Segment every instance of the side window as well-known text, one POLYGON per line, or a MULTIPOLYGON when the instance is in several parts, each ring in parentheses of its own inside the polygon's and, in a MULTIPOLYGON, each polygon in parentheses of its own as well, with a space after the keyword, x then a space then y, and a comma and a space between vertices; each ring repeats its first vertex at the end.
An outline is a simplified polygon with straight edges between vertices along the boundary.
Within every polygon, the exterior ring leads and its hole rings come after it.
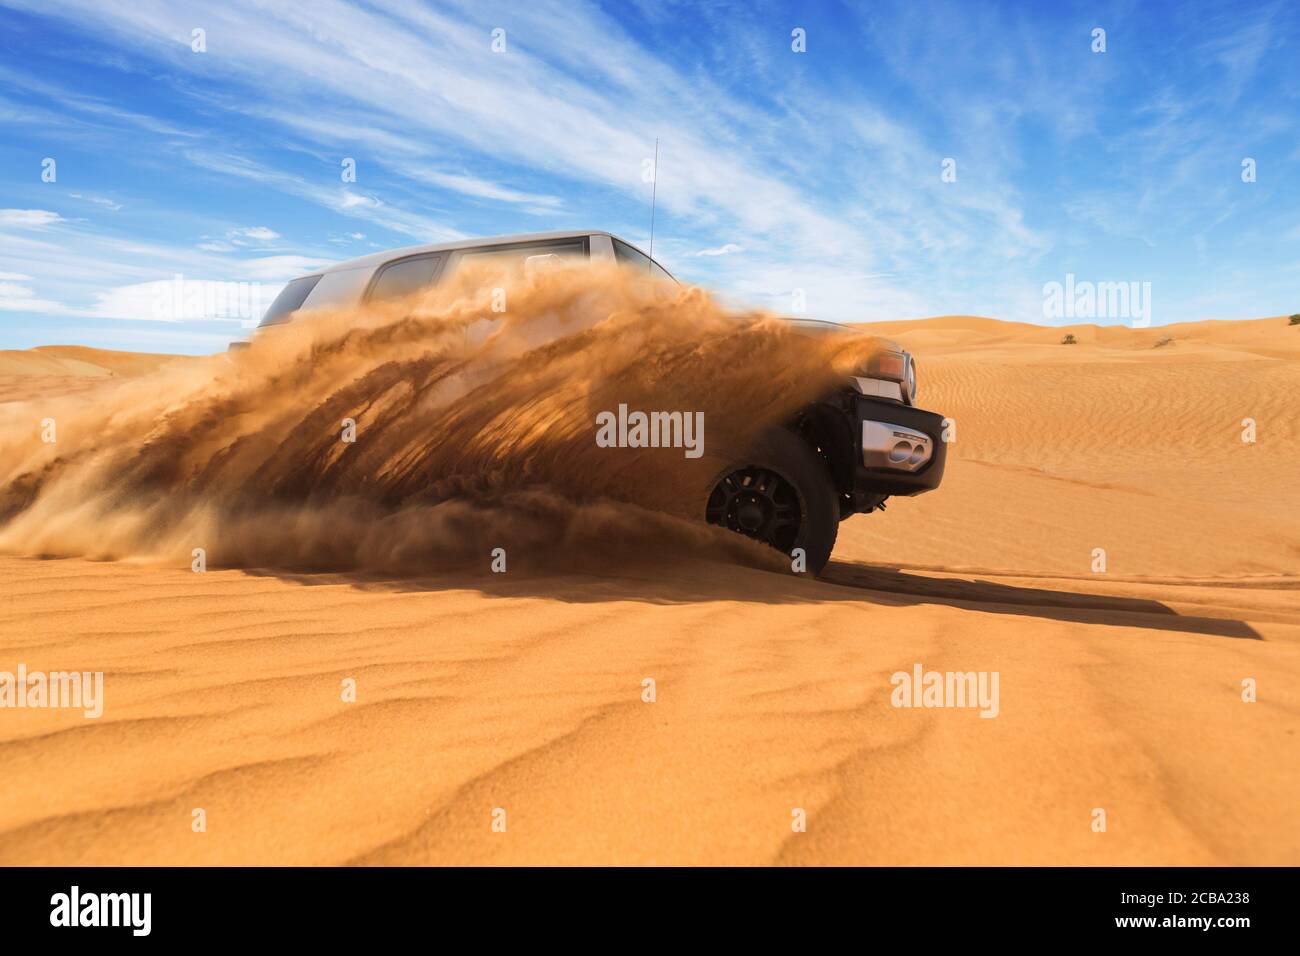
POLYGON ((288 322, 320 280, 322 276, 309 276, 290 281, 280 292, 265 313, 258 327, 264 327, 288 322))
POLYGON ((446 257, 444 253, 416 256, 395 261, 382 267, 370 288, 367 299, 372 300, 402 298, 434 284, 437 280, 446 257))
POLYGON ((302 306, 303 309, 316 309, 355 305, 360 301, 363 292, 375 271, 370 266, 325 273, 311 291, 302 306))
POLYGON ((669 273, 644 254, 623 242, 617 239, 612 239, 615 257, 619 265, 625 266, 641 272, 650 274, 659 279, 676 282, 669 273))
POLYGON ((512 272, 523 272, 526 259, 532 256, 555 255, 563 259, 576 258, 585 259, 588 254, 588 241, 585 236, 572 239, 554 240, 495 247, 485 247, 466 251, 459 256, 458 266, 484 263, 512 272))

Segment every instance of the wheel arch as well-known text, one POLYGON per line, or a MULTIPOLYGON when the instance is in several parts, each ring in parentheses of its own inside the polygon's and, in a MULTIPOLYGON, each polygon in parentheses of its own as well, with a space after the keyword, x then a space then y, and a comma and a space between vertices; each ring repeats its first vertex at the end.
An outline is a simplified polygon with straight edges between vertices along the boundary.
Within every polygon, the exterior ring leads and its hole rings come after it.
POLYGON ((837 492, 843 496, 851 495, 853 490, 855 442, 852 429, 843 413, 823 402, 818 402, 802 410, 789 425, 789 429, 813 449, 816 454, 825 461, 833 484, 837 492))

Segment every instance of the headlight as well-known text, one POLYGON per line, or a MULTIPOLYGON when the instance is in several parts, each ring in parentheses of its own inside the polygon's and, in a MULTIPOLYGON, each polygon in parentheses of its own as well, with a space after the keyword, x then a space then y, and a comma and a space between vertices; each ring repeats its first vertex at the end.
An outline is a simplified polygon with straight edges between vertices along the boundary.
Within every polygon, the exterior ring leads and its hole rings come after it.
POLYGON ((869 377, 898 383, 903 399, 910 405, 916 397, 917 386, 915 362, 910 354, 905 351, 886 350, 877 354, 870 359, 866 373, 869 377))
POLYGON ((869 361, 866 374, 870 377, 901 383, 905 382, 908 356, 903 351, 886 350, 873 355, 869 361))

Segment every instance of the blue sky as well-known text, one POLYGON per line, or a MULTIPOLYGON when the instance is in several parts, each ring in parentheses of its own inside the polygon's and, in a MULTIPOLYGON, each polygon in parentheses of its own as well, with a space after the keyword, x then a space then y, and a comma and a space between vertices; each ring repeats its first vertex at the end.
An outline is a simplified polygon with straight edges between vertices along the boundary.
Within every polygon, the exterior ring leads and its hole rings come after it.
POLYGON ((1281 3, 854 3, 562 2, 310 3, 0 0, 0 349, 66 342, 135 350, 209 352, 246 333, 239 318, 174 319, 152 309, 158 280, 253 283, 265 304, 287 278, 316 267, 381 249, 466 236, 576 228, 604 228, 646 245, 651 188, 641 174, 660 139, 655 253, 673 273, 742 301, 791 312, 792 290, 803 289, 809 316, 863 322, 958 313, 1044 323, 1045 282, 1150 282, 1153 322, 1252 318, 1300 311, 1300 5, 1281 3), (341 181, 343 159, 356 160, 356 183, 341 181), (794 29, 806 31, 806 53, 792 50, 794 29), (1093 29, 1105 29, 1106 52, 1094 52, 1093 29), (492 51, 493 30, 505 30, 505 52, 492 51), (1242 182, 1244 159, 1254 159, 1255 182, 1242 182), (44 159, 55 159, 55 181, 42 181, 44 159), (192 50, 195 28, 205 31, 206 52, 192 50), (947 158, 955 160, 955 182, 941 176, 947 158))

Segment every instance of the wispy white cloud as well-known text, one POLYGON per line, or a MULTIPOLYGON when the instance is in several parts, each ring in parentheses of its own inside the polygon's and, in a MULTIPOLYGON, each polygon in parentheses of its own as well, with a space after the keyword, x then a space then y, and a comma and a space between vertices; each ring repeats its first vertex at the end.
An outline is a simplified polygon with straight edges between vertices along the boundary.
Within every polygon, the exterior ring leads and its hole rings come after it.
POLYGON ((0 225, 19 227, 42 227, 61 221, 62 217, 56 212, 38 209, 0 209, 0 225))
POLYGON ((286 254, 245 260, 238 267, 239 273, 259 281, 286 281, 298 275, 316 270, 335 261, 325 258, 286 254))
POLYGON ((557 196, 531 193, 509 188, 500 184, 469 175, 447 173, 425 168, 399 167, 400 171, 408 176, 467 196, 515 204, 525 204, 548 207, 558 207, 563 201, 557 196))
POLYGON ((139 321, 179 322, 213 322, 245 326, 260 317, 282 286, 265 287, 259 282, 233 282, 177 275, 171 278, 120 286, 97 292, 95 303, 88 308, 76 310, 75 314, 88 318, 139 321))
POLYGON ((70 197, 81 200, 104 207, 112 211, 118 211, 123 208, 123 204, 111 199, 105 197, 84 195, 79 193, 69 193, 70 197))
POLYGON ((738 252, 743 251, 743 247, 734 243, 726 243, 724 245, 712 248, 701 249, 694 253, 695 256, 713 257, 726 255, 738 252))
MULTIPOLYGON (((31 288, 12 281, 0 281, 0 311, 16 312, 45 313, 66 311, 66 307, 59 303, 37 297, 31 288)), ((0 274, 0 278, 10 275, 18 274, 0 274)))
POLYGON ((204 148, 193 147, 183 150, 184 157, 198 167, 268 185, 339 213, 365 219, 392 231, 425 242, 448 241, 463 237, 463 233, 425 215, 384 204, 380 199, 355 192, 342 185, 331 186, 265 165, 245 156, 228 152, 211 152, 204 148))
POLYGON ((264 226, 258 226, 256 227, 245 227, 232 230, 230 234, 231 238, 243 238, 255 240, 262 242, 269 242, 280 238, 280 234, 269 228, 264 226))
POLYGON ((241 227, 227 230, 223 239, 203 237, 204 241, 198 243, 197 248, 204 251, 216 253, 234 252, 250 246, 272 243, 281 238, 280 234, 267 227, 259 226, 255 227, 241 227))
POLYGON ((173 321, 206 318, 228 322, 258 317, 288 279, 335 261, 327 257, 288 254, 239 258, 171 245, 135 241, 101 234, 84 225, 68 223, 46 233, 0 232, 0 260, 21 267, 22 271, 0 273, 0 309, 11 312, 106 319, 173 321), (174 294, 178 281, 186 294, 174 294), (234 315, 232 300, 242 305, 234 315))

